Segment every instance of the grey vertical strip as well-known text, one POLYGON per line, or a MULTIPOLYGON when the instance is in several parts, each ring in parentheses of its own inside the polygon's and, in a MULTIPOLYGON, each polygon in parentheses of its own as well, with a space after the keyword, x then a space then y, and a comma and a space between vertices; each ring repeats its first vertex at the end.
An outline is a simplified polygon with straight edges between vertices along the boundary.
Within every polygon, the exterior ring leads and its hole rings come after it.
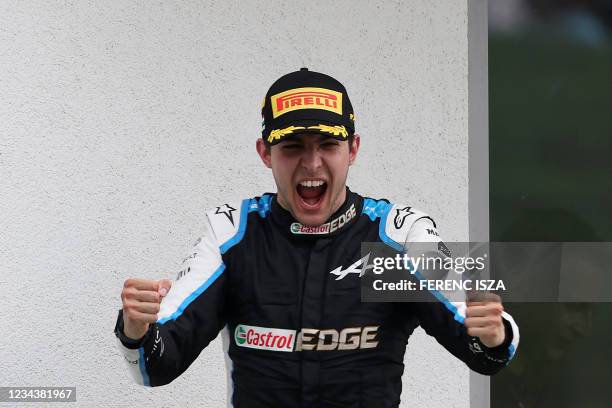
MULTIPOLYGON (((473 242, 487 242, 489 238, 489 210, 488 119, 488 47, 487 0, 468 0, 468 153, 468 181, 469 240, 473 242)), ((470 371, 470 408, 490 408, 490 386, 489 377, 470 371)))

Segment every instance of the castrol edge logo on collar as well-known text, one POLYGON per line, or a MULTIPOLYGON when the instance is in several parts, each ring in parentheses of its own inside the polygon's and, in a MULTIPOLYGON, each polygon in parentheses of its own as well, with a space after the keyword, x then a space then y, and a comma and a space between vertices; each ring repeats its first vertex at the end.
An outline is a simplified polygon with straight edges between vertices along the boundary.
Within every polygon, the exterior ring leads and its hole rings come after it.
POLYGON ((352 204, 347 211, 331 221, 319 226, 305 226, 297 222, 291 224, 290 231, 294 234, 307 234, 311 235, 324 234, 329 234, 341 228, 356 216, 356 210, 354 204, 352 204))
POLYGON ((330 111, 342 115, 342 93, 324 88, 308 87, 302 87, 289 90, 271 96, 271 105, 273 114, 273 118, 277 118, 285 113, 302 109, 320 109, 330 111))
POLYGON ((318 329, 304 328, 299 331, 293 330, 252 326, 238 324, 234 333, 235 344, 240 347, 272 351, 288 352, 308 350, 322 351, 368 349, 377 347, 379 342, 377 338, 379 326, 349 327, 341 330, 329 329, 318 329))

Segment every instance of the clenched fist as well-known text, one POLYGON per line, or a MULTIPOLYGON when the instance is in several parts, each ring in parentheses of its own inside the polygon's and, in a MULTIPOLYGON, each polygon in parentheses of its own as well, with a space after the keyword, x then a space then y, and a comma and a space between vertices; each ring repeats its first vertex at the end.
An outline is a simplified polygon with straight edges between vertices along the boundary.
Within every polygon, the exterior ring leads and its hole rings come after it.
POLYGON ((505 327, 502 320, 502 313, 504 309, 499 296, 492 293, 479 293, 471 292, 468 296, 465 324, 468 335, 478 337, 485 346, 492 348, 501 345, 505 339, 505 327))
POLYGON ((150 324, 157 322, 161 301, 168 292, 172 284, 171 280, 155 280, 133 279, 127 279, 124 283, 124 287, 121 294, 123 311, 124 327, 124 334, 129 338, 137 340, 143 337, 146 333, 150 324))

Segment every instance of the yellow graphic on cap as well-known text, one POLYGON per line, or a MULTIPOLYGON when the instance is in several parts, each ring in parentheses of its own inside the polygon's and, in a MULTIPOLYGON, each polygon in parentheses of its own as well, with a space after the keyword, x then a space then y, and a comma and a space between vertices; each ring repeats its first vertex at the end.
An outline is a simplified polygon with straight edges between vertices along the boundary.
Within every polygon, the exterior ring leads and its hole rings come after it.
POLYGON ((350 120, 355 121, 355 117, 353 113, 350 113, 349 116, 350 120))
POLYGON ((292 133, 297 130, 303 130, 307 129, 305 127, 297 126, 291 126, 282 129, 278 129, 272 130, 270 134, 267 139, 268 143, 272 143, 274 139, 279 140, 285 136, 292 133))
POLYGON ((310 126, 306 129, 314 129, 318 130, 322 132, 329 133, 335 136, 340 136, 344 138, 347 138, 348 134, 348 132, 344 126, 331 126, 320 124, 321 125, 310 126))
POLYGON ((271 96, 271 102, 274 119, 288 112, 304 109, 320 109, 330 111, 342 115, 342 93, 324 88, 308 87, 305 87, 288 90, 271 96))
POLYGON ((275 140, 279 140, 286 136, 291 134, 295 131, 300 130, 317 130, 324 133, 328 133, 335 136, 340 136, 347 139, 348 132, 344 126, 330 126, 321 124, 307 127, 297 126, 290 126, 282 129, 278 129, 272 130, 267 140, 269 144, 275 140))

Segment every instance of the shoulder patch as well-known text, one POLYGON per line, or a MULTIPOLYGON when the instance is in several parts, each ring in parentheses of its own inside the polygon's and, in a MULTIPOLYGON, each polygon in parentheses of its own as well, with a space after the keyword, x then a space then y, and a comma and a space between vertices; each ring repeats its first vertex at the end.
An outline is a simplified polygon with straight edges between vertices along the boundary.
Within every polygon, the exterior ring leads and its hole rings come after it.
POLYGON ((435 223, 428 214, 409 206, 396 204, 392 204, 386 219, 386 222, 384 228, 385 233, 389 238, 398 243, 403 245, 414 223, 419 219, 426 218, 432 221, 435 230, 435 223))
POLYGON ((246 222, 248 207, 250 200, 246 199, 238 203, 226 203, 207 211, 207 215, 217 240, 221 254, 225 253, 227 250, 236 244, 242 239, 246 226, 246 222))
POLYGON ((235 235, 239 228, 241 220, 241 212, 242 202, 237 203, 225 203, 206 212, 220 245, 235 235))
POLYGON ((232 206, 231 204, 224 204, 222 205, 217 207, 214 211, 213 215, 224 215, 226 218, 231 224, 235 228, 236 224, 234 220, 234 214, 237 210, 238 211, 237 215, 239 216, 239 209, 235 208, 236 205, 232 206))
POLYGON ((425 213, 410 206, 393 204, 385 200, 376 200, 369 198, 365 198, 362 212, 366 215, 373 221, 380 218, 379 231, 379 235, 382 241, 393 248, 399 251, 403 250, 409 232, 416 221, 425 218, 431 220, 433 227, 432 231, 435 232, 436 225, 433 219, 425 213))
POLYGON ((221 254, 225 253, 232 247, 240 242, 244 236, 246 230, 248 213, 257 212, 260 217, 266 217, 270 210, 272 196, 267 194, 259 197, 243 200, 237 203, 225 203, 210 210, 206 213, 218 242, 221 254))

